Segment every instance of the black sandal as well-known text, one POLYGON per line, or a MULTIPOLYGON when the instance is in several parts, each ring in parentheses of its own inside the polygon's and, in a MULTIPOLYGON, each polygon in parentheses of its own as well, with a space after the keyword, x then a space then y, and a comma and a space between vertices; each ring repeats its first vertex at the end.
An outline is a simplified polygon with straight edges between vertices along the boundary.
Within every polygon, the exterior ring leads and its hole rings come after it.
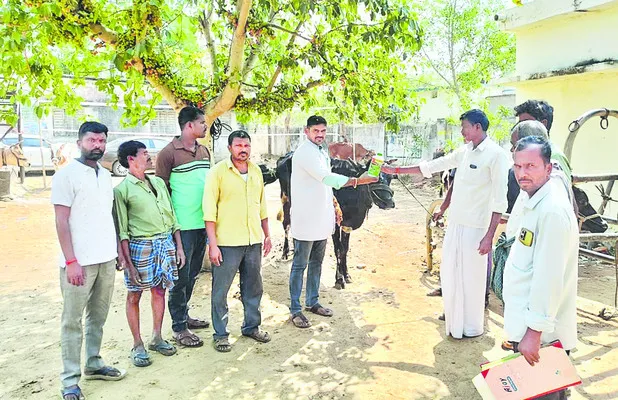
POLYGON ((307 307, 306 310, 318 315, 328 317, 332 317, 334 312, 330 309, 326 308, 322 306, 318 303, 312 307, 307 307))
POLYGON ((311 327, 311 323, 301 312, 298 313, 293 315, 291 320, 294 325, 298 328, 302 329, 311 327))
POLYGON ((229 342, 228 338, 222 338, 220 339, 214 339, 214 340, 213 344, 215 349, 219 352, 230 352, 232 348, 231 344, 229 342))
POLYGON ((61 392, 61 399, 65 400, 70 396, 76 397, 78 400, 82 400, 86 398, 85 397, 82 392, 79 386, 75 385, 70 387, 62 389, 61 392))
POLYGON ((123 379, 127 372, 124 370, 109 366, 105 366, 97 370, 88 372, 89 371, 84 371, 84 380, 94 380, 117 381, 123 379))
POLYGON ((258 342, 263 343, 267 343, 271 341, 271 338, 268 332, 257 330, 252 333, 250 334, 244 334, 242 335, 253 339, 258 342))
POLYGON ((189 329, 199 330, 200 329, 205 329, 209 328, 210 324, 210 322, 196 318, 188 318, 187 323, 189 329))

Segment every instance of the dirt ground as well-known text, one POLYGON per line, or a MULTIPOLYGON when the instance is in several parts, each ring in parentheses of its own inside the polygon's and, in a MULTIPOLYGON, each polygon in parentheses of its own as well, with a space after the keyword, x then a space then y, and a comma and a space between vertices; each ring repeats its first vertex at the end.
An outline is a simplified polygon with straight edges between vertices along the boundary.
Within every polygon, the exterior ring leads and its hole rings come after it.
MULTIPOLYGON (((239 290, 235 285, 230 293, 230 327, 234 348, 230 354, 217 353, 210 344, 211 329, 201 331, 207 345, 198 349, 180 349, 177 355, 168 358, 154 354, 153 366, 141 369, 132 366, 128 357, 132 342, 124 314, 125 290, 120 272, 117 276, 114 298, 105 331, 102 355, 108 363, 128 370, 128 376, 121 382, 82 381, 81 386, 88 399, 383 399, 479 399, 471 380, 479 371, 479 363, 507 355, 500 348, 503 324, 501 303, 493 297, 487 313, 486 334, 480 338, 457 341, 445 336, 443 323, 437 319, 442 310, 440 298, 426 297, 426 293, 437 285, 437 276, 425 274, 425 214, 417 202, 394 180, 397 209, 386 211, 372 209, 365 224, 352 235, 349 265, 354 282, 341 291, 333 289, 335 260, 330 246, 322 277, 322 303, 334 309, 334 318, 310 317, 314 324, 308 331, 294 328, 288 320, 288 279, 291 261, 281 261, 282 228, 275 218, 279 204, 277 183, 267 187, 274 249, 263 265, 265 292, 262 304, 263 327, 273 335, 272 343, 260 344, 240 336, 242 305, 233 295, 239 290)), ((49 202, 49 190, 35 190, 41 183, 40 177, 28 177, 29 190, 12 202, 0 202, 0 334, 2 341, 0 352, 0 399, 49 399, 58 397, 60 366, 59 326, 61 305, 56 258, 58 253, 52 208, 49 202)), ((614 272, 611 266, 589 263, 580 267, 580 291, 578 300, 579 346, 572 356, 584 384, 572 390, 572 399, 618 399, 618 321, 605 322, 596 316, 602 304, 613 304, 614 272)), ((202 273, 199 279, 192 303, 191 315, 210 318, 210 274, 202 273)), ((142 329, 145 340, 152 331, 149 302, 147 294, 142 304, 142 329)), ((415 193, 426 206, 437 196, 433 190, 417 187, 415 193)), ((164 335, 171 338, 170 321, 166 314, 164 335)))

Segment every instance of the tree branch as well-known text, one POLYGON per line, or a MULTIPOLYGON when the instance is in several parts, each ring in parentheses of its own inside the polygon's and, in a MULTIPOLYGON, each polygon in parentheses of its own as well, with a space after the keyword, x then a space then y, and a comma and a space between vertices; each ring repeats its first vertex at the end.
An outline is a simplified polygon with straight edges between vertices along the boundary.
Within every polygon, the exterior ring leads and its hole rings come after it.
POLYGON ((379 26, 384 24, 384 22, 381 22, 377 23, 370 24, 364 23, 353 23, 343 24, 331 29, 328 31, 323 35, 324 37, 330 34, 343 28, 348 28, 346 27, 351 26, 374 27, 379 26))
POLYGON ((159 80, 155 79, 148 74, 145 74, 144 71, 146 67, 141 59, 135 59, 132 67, 144 75, 146 79, 154 89, 158 91, 162 96, 175 111, 179 111, 189 103, 186 100, 182 99, 173 92, 170 87, 161 83, 159 80))
POLYGON ((303 93, 308 91, 311 89, 324 85, 324 82, 321 80, 316 80, 309 82, 305 87, 305 88, 297 92, 299 93, 303 93))
MULTIPOLYGON (((186 102, 178 97, 170 88, 147 75, 145 75, 147 80, 155 90, 157 90, 168 103, 172 107, 177 111, 186 105, 186 102)), ((115 33, 108 30, 100 24, 90 24, 89 27, 93 34, 112 48, 116 46, 118 39, 117 35, 115 33)), ((133 60, 132 67, 144 75, 145 66, 141 58, 134 58, 133 60)))
POLYGON ((292 31, 290 30, 274 24, 268 24, 267 26, 280 30, 298 37, 310 42, 311 42, 312 39, 302 35, 297 32, 297 30, 292 31))
POLYGON ((115 47, 117 40, 117 35, 114 33, 108 30, 103 26, 97 23, 89 24, 89 29, 101 40, 112 47, 115 47))
POLYGON ((459 85, 457 79, 457 72, 454 63, 454 37, 455 31, 454 23, 457 7, 457 0, 451 0, 453 1, 446 6, 449 7, 448 17, 449 19, 449 46, 448 44, 450 70, 452 79, 452 86, 455 93, 461 104, 462 100, 459 85))
MULTIPOLYGON (((282 65, 281 61, 279 61, 274 73, 267 87, 266 92, 271 92, 282 70, 282 65)), ((304 21, 302 20, 298 22, 294 32, 290 32, 291 36, 287 46, 286 47, 286 53, 291 50, 295 42, 296 34, 304 23, 304 21)))
MULTIPOLYGON (((251 50, 250 54, 245 63, 243 70, 243 79, 246 78, 249 73, 252 70, 256 60, 257 60, 258 49, 264 46, 265 41, 262 41, 257 47, 251 50)), ((270 24, 274 19, 280 10, 272 10, 268 20, 270 24)))
POLYGON ((227 73, 230 75, 227 83, 221 94, 216 101, 207 107, 206 114, 206 122, 210 127, 215 119, 232 108, 235 103, 236 99, 240 93, 245 42, 246 26, 249 13, 252 6, 252 0, 238 0, 237 7, 239 14, 237 26, 234 32, 230 49, 227 73))
POLYGON ((216 58, 216 50, 213 35, 212 37, 210 19, 212 15, 214 9, 214 5, 211 0, 208 12, 204 9, 202 15, 198 16, 198 18, 204 37, 205 37, 211 60, 211 66, 214 77, 218 74, 218 68, 216 58))
POLYGON ((303 87, 297 89, 290 95, 286 95, 286 97, 281 97, 277 91, 278 89, 273 92, 264 92, 262 96, 259 95, 251 99, 244 99, 241 97, 238 98, 239 102, 242 98, 242 106, 249 108, 253 107, 259 104, 266 104, 273 105, 278 102, 281 104, 285 104, 287 110, 287 106, 292 106, 299 96, 306 94, 311 89, 324 85, 324 81, 320 80, 315 80, 308 83, 303 87))
POLYGON ((452 88, 452 84, 443 74, 437 67, 433 61, 426 52, 424 48, 421 48, 421 51, 426 60, 427 60, 432 68, 440 77, 442 79, 446 82, 448 86, 452 88))

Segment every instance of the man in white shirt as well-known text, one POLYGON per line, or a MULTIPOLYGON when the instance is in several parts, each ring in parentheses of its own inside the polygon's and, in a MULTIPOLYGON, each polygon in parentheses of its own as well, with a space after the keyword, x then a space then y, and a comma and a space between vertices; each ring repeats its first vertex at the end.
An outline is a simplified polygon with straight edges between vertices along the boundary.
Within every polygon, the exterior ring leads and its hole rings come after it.
MULTIPOLYGON (((514 343, 514 350, 520 352, 531 366, 538 362, 540 345, 560 340, 565 350, 569 351, 575 347, 577 342, 577 313, 576 309, 578 260, 578 226, 572 206, 560 185, 551 184, 551 146, 546 140, 532 135, 520 140, 514 149, 514 169, 517 180, 523 192, 520 196, 525 198, 525 205, 520 220, 518 232, 506 263, 504 277, 504 293, 505 307, 504 312, 505 330, 509 340, 514 343)), ((546 399, 566 399, 565 391, 542 397, 546 399)))
POLYGON ((290 290, 292 322, 296 327, 307 328, 312 325, 302 312, 300 297, 302 291, 304 271, 307 267, 306 310, 318 315, 331 317, 333 312, 319 304, 319 291, 322 263, 325 252, 327 238, 333 234, 336 222, 333 192, 332 188, 339 189, 345 186, 354 186, 376 182, 377 178, 370 177, 365 174, 358 178, 351 178, 331 172, 328 144, 325 142, 327 123, 322 116, 310 116, 307 121, 305 132, 308 140, 299 145, 292 158, 291 187, 291 233, 294 240, 294 255, 290 277, 290 290))
MULTIPOLYGON (((503 299, 503 275, 506 262, 512 245, 516 239, 520 225, 522 215, 528 198, 523 190, 522 191, 517 183, 519 194, 512 208, 505 228, 505 232, 501 234, 497 241, 494 251, 494 268, 492 281, 492 285, 495 293, 498 298, 503 299)), ((511 133, 512 152, 514 150, 518 141, 526 137, 535 136, 542 138, 549 141, 547 130, 543 124, 535 120, 525 120, 520 122, 512 128, 511 133)), ((565 173, 560 165, 560 161, 554 157, 553 146, 552 147, 551 161, 553 165, 550 179, 548 184, 555 185, 557 190, 561 192, 572 203, 572 207, 575 211, 574 196, 572 192, 570 178, 565 173)), ((508 341, 504 341, 501 346, 505 350, 513 350, 513 345, 508 341)))
MULTIPOLYGON (((533 120, 527 120, 519 123, 512 128, 511 135, 512 151, 514 151, 518 141, 526 137, 535 136, 542 138, 550 143, 546 128, 540 122, 533 120)), ((550 177, 550 183, 558 185, 558 189, 564 189, 564 195, 572 202, 574 197, 571 188, 571 177, 566 174, 561 167, 558 160, 554 158, 554 149, 552 145, 551 161, 552 165, 552 171, 550 177)), ((506 239, 515 237, 519 227, 521 217, 527 197, 524 195, 525 191, 520 188, 520 192, 514 204, 508 219, 506 229, 506 239)))
POLYGON ((65 400, 80 400, 83 396, 78 385, 81 375, 81 360, 82 336, 85 336, 85 347, 86 361, 84 373, 86 379, 121 380, 127 372, 110 366, 106 366, 100 355, 103 327, 107 317, 113 291, 118 243, 112 214, 113 194, 111 175, 97 162, 104 154, 107 138, 107 126, 96 122, 85 122, 79 129, 77 142, 82 157, 73 160, 64 168, 58 171, 53 177, 51 201, 54 205, 57 232, 62 252, 60 264, 60 281, 63 300, 63 310, 61 324, 61 344, 63 367, 61 375, 62 395, 65 400), (84 310, 87 316, 85 330, 82 324, 84 310))
POLYGON ((458 339, 478 336, 484 333, 484 303, 486 283, 487 255, 491 249, 494 234, 501 217, 507 206, 506 198, 508 169, 510 164, 506 151, 487 136, 489 124, 487 117, 481 110, 473 109, 461 115, 462 134, 466 144, 446 156, 411 167, 399 167, 383 166, 382 171, 389 174, 421 174, 427 178, 436 172, 457 168, 450 209, 449 222, 443 243, 443 257, 440 273, 445 314, 446 334, 458 339))

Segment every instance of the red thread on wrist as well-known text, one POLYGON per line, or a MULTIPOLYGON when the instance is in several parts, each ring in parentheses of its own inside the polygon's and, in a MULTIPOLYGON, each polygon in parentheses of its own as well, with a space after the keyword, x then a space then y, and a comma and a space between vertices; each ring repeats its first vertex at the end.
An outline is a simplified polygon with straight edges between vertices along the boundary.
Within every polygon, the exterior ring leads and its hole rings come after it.
POLYGON ((75 259, 67 260, 65 263, 66 266, 70 266, 69 265, 74 263, 77 262, 77 259, 73 258, 75 259))
POLYGON ((396 167, 395 170, 395 174, 399 174, 400 172, 400 167, 396 167))

